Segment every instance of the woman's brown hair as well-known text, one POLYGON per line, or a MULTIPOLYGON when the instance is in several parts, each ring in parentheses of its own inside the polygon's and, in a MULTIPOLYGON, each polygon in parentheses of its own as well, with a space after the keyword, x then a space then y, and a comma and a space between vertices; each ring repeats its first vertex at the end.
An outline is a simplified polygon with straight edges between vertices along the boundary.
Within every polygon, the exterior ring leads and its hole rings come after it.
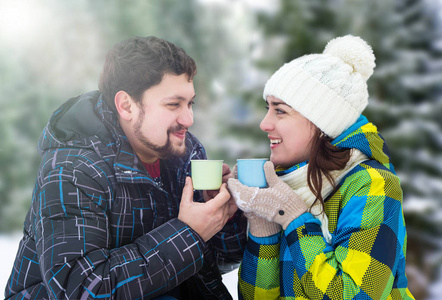
POLYGON ((312 144, 311 153, 308 165, 307 176, 307 182, 310 189, 316 197, 315 204, 317 200, 320 201, 324 210, 324 200, 322 197, 321 192, 323 184, 323 176, 334 186, 336 184, 332 178, 331 171, 343 169, 346 165, 350 158, 350 149, 340 149, 332 144, 332 139, 326 135, 317 127, 312 140, 312 144))

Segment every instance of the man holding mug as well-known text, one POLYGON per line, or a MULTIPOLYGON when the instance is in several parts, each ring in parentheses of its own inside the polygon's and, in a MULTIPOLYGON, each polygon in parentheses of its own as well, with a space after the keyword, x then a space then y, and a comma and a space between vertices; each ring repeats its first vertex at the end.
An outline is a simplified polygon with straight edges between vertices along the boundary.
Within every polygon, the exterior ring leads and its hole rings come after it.
MULTIPOLYGON (((160 296, 170 299, 232 299, 222 281, 221 272, 234 268, 241 260, 246 237, 246 226, 224 183, 217 193, 206 193, 205 200, 201 191, 194 191, 189 176, 191 159, 206 159, 205 150, 198 140, 187 130, 193 123, 192 107, 195 96, 193 81, 196 71, 195 62, 182 49, 167 41, 154 37, 135 37, 116 44, 107 54, 98 90, 69 99, 51 117, 40 138, 38 147, 42 157, 30 208, 24 224, 24 233, 5 293, 6 299, 61 299, 110 298, 127 299, 154 298, 160 296)), ((224 168, 224 182, 232 175, 226 164, 224 168)))

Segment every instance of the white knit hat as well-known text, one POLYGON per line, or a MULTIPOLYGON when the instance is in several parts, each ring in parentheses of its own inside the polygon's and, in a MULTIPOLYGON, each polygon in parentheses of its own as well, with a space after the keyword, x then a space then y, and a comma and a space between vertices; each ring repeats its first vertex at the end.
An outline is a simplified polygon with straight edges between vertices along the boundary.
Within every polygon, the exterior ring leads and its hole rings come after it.
POLYGON ((368 104, 368 93, 366 81, 373 73, 375 65, 375 57, 371 48, 365 41, 358 37, 349 35, 333 39, 327 44, 322 54, 311 54, 303 56, 283 65, 279 70, 275 72, 267 82, 263 94, 265 101, 268 96, 273 96, 285 102, 308 119, 330 137, 335 138, 354 123, 368 104))

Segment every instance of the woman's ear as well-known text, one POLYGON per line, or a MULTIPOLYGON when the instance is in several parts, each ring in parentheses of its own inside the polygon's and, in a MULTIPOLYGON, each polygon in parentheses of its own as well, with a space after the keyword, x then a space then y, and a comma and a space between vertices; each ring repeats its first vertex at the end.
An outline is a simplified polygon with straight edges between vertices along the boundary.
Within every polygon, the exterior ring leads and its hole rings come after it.
POLYGON ((114 100, 116 108, 118 112, 120 118, 126 121, 131 121, 131 120, 133 116, 133 107, 134 103, 131 97, 127 92, 123 91, 120 91, 116 93, 114 100))

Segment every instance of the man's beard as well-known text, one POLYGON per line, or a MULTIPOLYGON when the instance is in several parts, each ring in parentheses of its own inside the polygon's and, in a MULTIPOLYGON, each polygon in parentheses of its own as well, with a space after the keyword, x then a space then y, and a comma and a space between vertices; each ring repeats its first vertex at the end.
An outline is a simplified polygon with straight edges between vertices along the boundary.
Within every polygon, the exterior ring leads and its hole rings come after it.
MULTIPOLYGON (((181 125, 178 125, 168 128, 167 133, 167 139, 166 143, 162 146, 155 145, 146 138, 141 131, 141 127, 143 123, 144 119, 144 110, 141 110, 139 116, 138 122, 134 125, 134 129, 135 137, 145 146, 157 153, 158 157, 161 159, 168 159, 180 157, 185 154, 185 147, 181 148, 174 148, 171 142, 170 138, 170 134, 171 134, 177 131, 186 130, 187 128, 181 125)), ((153 127, 151 130, 155 130, 153 127)))

